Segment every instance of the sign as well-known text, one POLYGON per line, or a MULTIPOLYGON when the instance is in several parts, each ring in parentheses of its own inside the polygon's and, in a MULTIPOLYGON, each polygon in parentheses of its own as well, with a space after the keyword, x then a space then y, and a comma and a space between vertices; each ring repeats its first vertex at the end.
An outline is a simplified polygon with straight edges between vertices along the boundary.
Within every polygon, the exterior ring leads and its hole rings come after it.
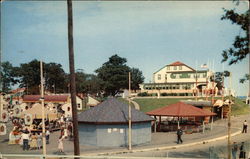
POLYGON ((32 114, 26 114, 24 119, 25 123, 25 125, 31 125, 33 122, 32 114))
POLYGON ((8 120, 8 112, 4 110, 3 110, 0 117, 0 121, 5 122, 9 121, 8 120))
POLYGON ((0 135, 6 135, 6 125, 2 123, 0 123, 0 135))
POLYGON ((19 106, 17 104, 13 109, 13 115, 16 117, 20 117, 21 113, 21 110, 19 106))

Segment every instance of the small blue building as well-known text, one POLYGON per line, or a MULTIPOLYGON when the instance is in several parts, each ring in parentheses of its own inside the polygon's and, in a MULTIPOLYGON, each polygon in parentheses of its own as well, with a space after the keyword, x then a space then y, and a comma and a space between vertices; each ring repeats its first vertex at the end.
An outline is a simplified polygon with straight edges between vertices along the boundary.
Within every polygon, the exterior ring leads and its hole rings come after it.
MULTIPOLYGON (((83 112, 78 116, 78 120, 79 136, 81 145, 88 145, 104 147, 113 147, 128 146, 128 105, 114 98, 110 98, 95 107, 83 112)), ((147 143, 151 142, 151 123, 154 119, 140 111, 137 110, 132 107, 131 106, 132 136, 132 145, 138 145, 147 143)))

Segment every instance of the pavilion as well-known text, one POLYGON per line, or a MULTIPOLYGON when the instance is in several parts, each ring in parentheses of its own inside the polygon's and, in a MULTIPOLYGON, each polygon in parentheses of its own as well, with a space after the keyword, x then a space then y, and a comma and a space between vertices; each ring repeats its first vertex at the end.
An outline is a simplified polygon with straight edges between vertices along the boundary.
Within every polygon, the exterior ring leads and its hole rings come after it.
MULTIPOLYGON (((160 130, 161 118, 163 116, 174 117, 178 117, 177 128, 181 127, 180 126, 180 118, 187 117, 204 117, 213 116, 217 114, 210 112, 209 111, 198 108, 192 105, 181 102, 177 102, 179 103, 171 104, 170 105, 160 108, 156 109, 146 113, 147 114, 156 118, 156 116, 159 116, 159 128, 160 130)), ((156 131, 156 121, 155 123, 155 133, 156 131)), ((203 121, 203 126, 204 124, 204 119, 203 121)))

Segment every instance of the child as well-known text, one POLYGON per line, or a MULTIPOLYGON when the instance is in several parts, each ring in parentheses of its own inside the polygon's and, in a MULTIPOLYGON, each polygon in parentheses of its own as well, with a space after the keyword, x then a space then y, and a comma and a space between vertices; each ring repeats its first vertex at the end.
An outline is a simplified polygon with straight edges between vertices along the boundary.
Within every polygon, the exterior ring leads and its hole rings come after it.
POLYGON ((61 154, 63 151, 63 138, 64 137, 60 136, 58 142, 58 150, 61 154))

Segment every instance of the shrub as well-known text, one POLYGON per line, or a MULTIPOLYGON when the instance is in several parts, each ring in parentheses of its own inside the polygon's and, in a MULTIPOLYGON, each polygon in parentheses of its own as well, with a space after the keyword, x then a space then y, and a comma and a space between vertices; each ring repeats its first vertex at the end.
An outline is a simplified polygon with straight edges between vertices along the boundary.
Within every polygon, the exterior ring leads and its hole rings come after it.
POLYGON ((149 96, 150 95, 146 92, 141 92, 143 93, 138 93, 138 96, 142 96, 141 97, 145 96, 149 96))

